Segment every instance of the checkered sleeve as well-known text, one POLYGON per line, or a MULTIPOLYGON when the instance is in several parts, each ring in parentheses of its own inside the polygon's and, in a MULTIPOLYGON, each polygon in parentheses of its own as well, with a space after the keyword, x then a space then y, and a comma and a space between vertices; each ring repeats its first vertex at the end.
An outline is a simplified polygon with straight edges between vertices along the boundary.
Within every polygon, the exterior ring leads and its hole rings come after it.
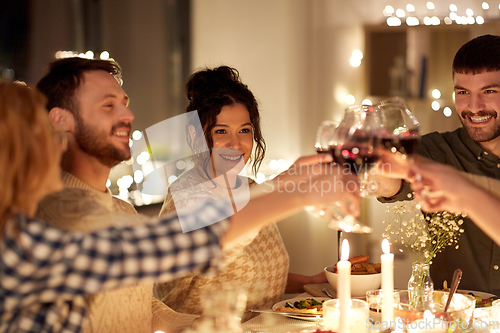
MULTIPOLYGON (((177 216, 166 216, 154 223, 143 224, 139 226, 123 228, 110 228, 87 234, 65 232, 36 221, 30 221, 19 216, 16 220, 21 231, 16 237, 12 224, 8 223, 1 246, 0 271, 0 312, 15 312, 26 306, 38 303, 48 303, 63 299, 70 301, 77 296, 158 279, 165 280, 173 279, 192 271, 206 272, 213 265, 220 252, 219 239, 228 227, 228 221, 224 220, 188 233, 183 233, 177 216)), ((201 223, 206 220, 213 221, 216 216, 228 216, 228 212, 231 208, 219 202, 210 202, 183 218, 194 219, 201 223)))

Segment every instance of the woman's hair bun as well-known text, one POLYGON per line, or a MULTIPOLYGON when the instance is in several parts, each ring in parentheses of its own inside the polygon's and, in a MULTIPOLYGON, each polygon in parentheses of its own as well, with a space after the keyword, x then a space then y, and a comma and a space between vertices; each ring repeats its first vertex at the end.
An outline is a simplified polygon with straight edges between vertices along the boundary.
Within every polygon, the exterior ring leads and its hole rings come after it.
POLYGON ((207 69, 196 72, 190 78, 186 86, 187 97, 192 104, 198 104, 196 103, 212 96, 217 95, 229 90, 235 85, 241 85, 238 71, 236 69, 226 66, 222 66, 212 69, 207 69))

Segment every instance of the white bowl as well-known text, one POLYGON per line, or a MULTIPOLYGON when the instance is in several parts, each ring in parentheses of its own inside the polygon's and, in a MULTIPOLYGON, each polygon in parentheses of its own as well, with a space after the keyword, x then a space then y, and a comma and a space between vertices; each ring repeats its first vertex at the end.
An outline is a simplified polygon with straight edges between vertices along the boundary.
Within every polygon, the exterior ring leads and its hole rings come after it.
MULTIPOLYGON (((351 297, 364 297, 369 289, 370 290, 379 289, 381 285, 381 273, 375 273, 377 274, 353 275, 352 273, 350 278, 351 284, 351 297)), ((336 292, 337 290, 337 273, 333 273, 334 265, 323 268, 329 283, 336 292)))

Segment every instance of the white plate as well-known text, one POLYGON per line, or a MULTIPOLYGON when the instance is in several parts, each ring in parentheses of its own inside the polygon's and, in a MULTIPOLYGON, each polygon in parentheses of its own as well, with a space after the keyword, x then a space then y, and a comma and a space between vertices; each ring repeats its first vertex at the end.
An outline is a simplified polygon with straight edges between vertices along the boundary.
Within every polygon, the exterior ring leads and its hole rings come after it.
MULTIPOLYGON (((273 305, 272 310, 275 311, 278 307, 283 306, 285 306, 286 302, 289 302, 293 304, 293 303, 301 300, 308 299, 312 298, 318 301, 323 301, 330 300, 330 298, 326 297, 302 297, 300 298, 295 298, 281 301, 273 305)), ((277 313, 277 314, 281 314, 287 317, 304 320, 310 321, 314 321, 317 319, 314 317, 306 317, 294 315, 294 313, 286 314, 281 313, 277 313)))
POLYGON ((463 293, 471 293, 475 295, 473 296, 477 296, 481 298, 482 299, 487 299, 491 297, 496 297, 496 295, 484 292, 469 290, 463 290, 459 289, 458 292, 463 293))

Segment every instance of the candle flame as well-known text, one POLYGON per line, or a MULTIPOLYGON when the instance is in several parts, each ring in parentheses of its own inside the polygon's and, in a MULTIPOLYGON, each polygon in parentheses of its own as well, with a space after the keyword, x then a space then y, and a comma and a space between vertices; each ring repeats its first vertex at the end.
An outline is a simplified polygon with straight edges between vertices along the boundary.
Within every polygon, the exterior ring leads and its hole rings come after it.
POLYGON ((382 242, 382 250, 384 254, 389 254, 390 252, 390 246, 389 242, 385 237, 382 242))
POLYGON ((341 260, 346 261, 349 259, 349 243, 347 239, 344 239, 342 243, 341 256, 341 260))
POLYGON ((424 316, 423 314, 425 320, 429 320, 434 318, 434 316, 431 312, 430 310, 425 310, 424 312, 424 316))

